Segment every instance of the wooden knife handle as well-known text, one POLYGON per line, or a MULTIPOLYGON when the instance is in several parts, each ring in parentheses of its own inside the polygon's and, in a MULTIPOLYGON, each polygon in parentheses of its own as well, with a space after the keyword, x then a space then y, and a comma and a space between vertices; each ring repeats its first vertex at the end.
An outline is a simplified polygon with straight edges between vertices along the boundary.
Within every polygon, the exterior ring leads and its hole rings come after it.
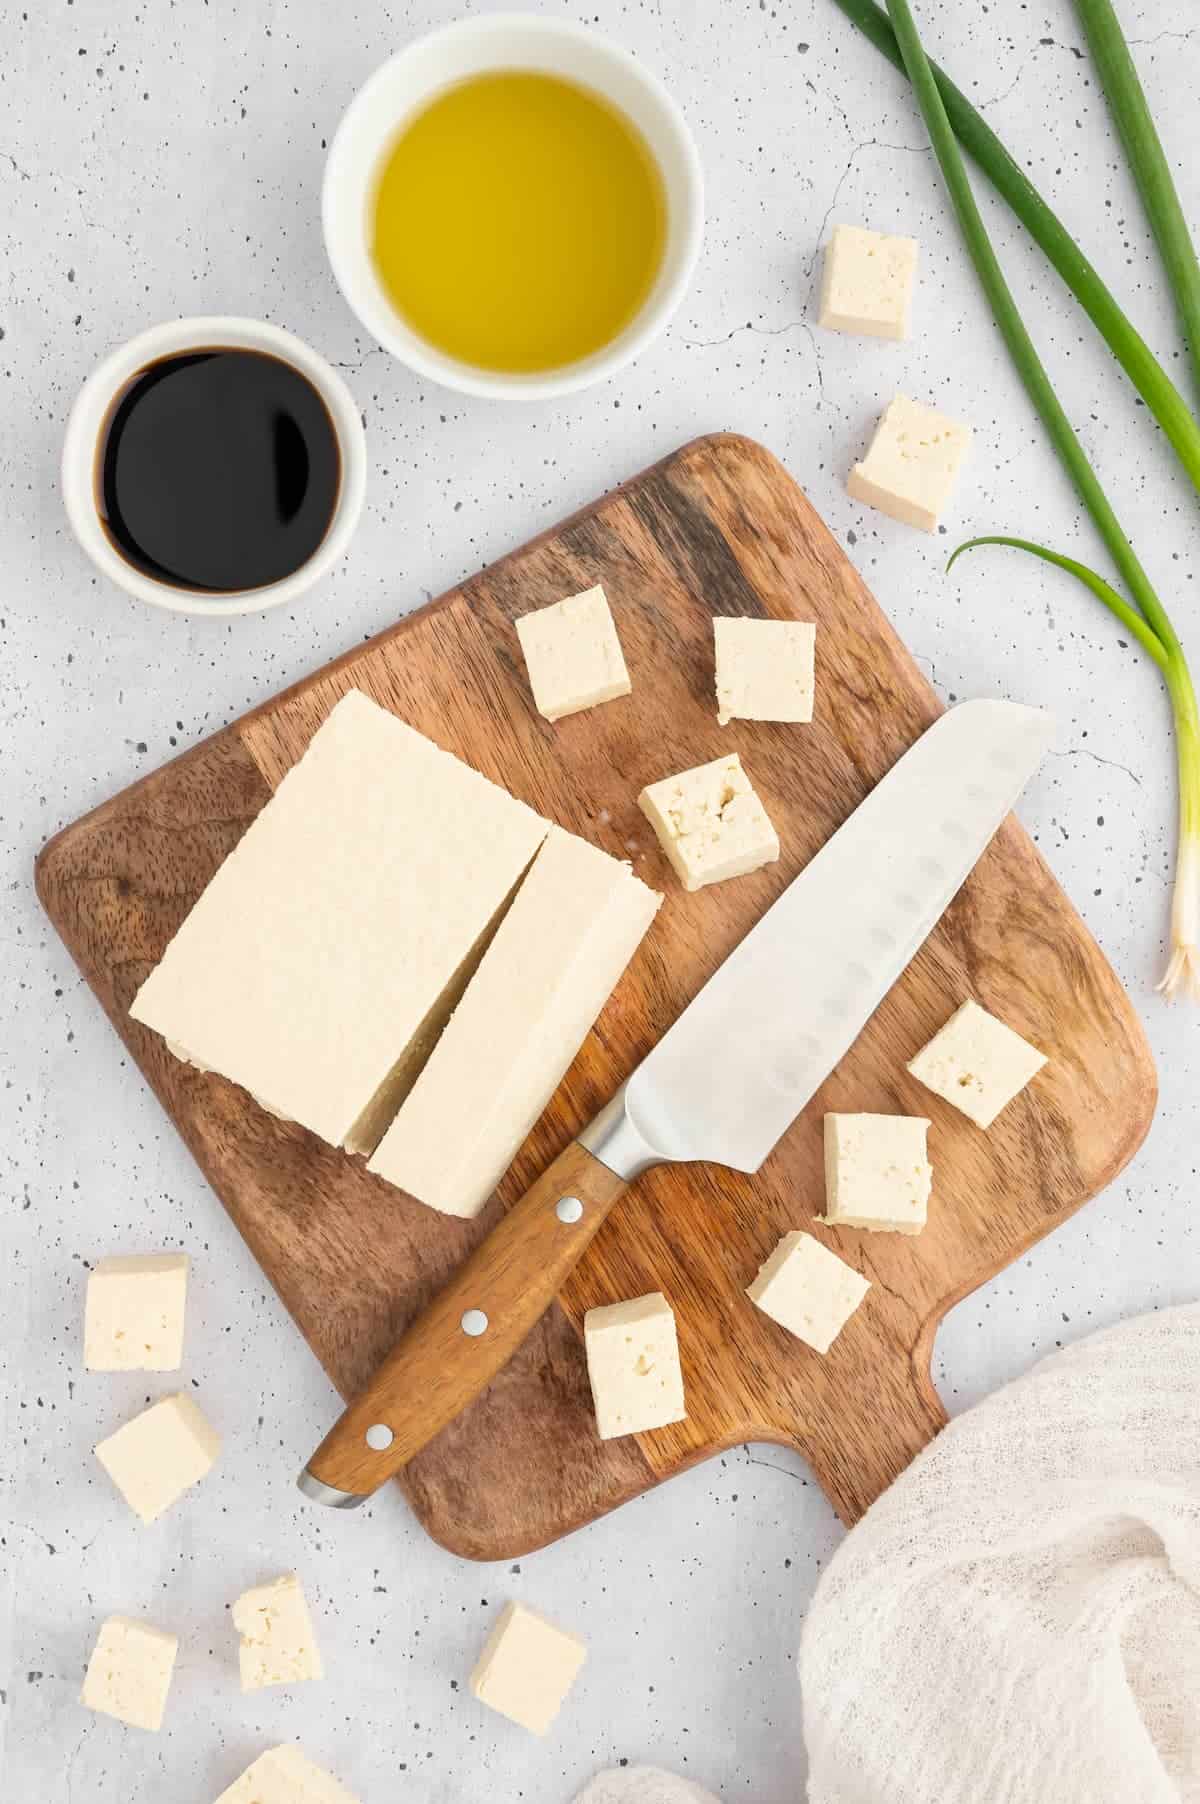
POLYGON ((346 1410, 307 1465, 306 1475, 353 1501, 368 1496, 409 1461, 484 1389, 510 1358, 549 1305, 628 1184, 579 1144, 572 1143, 509 1211, 397 1344, 363 1393, 346 1410))

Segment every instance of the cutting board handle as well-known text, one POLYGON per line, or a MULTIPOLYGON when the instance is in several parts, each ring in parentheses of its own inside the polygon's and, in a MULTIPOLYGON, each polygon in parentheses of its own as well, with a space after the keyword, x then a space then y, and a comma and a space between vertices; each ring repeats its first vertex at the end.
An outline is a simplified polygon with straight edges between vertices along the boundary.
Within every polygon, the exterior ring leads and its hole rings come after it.
POLYGON ((948 1417, 929 1375, 932 1330, 910 1351, 877 1337, 871 1341, 871 1373, 840 1387, 836 1408, 821 1420, 818 1432, 810 1439, 800 1432, 795 1440, 840 1519, 848 1526, 854 1523, 946 1426, 948 1417))
POLYGON ((553 1301, 564 1281, 628 1184, 580 1144, 573 1141, 510 1210, 403 1337, 313 1456, 299 1482, 307 1493, 343 1506, 360 1502, 401 1469, 494 1379, 553 1301))

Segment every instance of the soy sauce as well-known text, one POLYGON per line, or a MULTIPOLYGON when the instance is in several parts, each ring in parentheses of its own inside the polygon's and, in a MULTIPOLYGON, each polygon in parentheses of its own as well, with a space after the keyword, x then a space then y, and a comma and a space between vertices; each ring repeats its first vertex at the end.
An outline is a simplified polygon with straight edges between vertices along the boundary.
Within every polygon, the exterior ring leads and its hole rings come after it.
POLYGON ((321 395, 301 372, 278 357, 250 350, 218 347, 162 358, 139 372, 117 401, 100 445, 97 478, 99 512, 114 546, 133 566, 160 581, 188 590, 223 594, 270 585, 296 572, 320 546, 333 516, 342 477, 337 433, 321 395))

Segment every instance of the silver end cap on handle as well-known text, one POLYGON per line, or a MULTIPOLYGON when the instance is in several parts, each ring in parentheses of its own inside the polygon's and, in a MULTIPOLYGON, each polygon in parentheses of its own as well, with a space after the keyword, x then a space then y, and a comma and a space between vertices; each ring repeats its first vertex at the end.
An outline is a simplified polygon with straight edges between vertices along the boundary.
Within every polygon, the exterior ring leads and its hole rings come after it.
POLYGON ((325 1484, 305 1468, 297 1478, 297 1487, 305 1497, 328 1507, 343 1510, 356 1508, 368 1500, 365 1495, 345 1492, 325 1484))

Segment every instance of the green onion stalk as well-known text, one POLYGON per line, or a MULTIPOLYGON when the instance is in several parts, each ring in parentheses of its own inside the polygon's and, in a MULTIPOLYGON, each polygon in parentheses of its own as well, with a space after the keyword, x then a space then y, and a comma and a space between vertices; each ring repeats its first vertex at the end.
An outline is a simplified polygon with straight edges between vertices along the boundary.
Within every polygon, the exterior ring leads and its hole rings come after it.
POLYGON ((1076 576, 1130 631, 1159 667, 1171 700, 1176 726, 1179 779, 1179 845, 1172 905, 1170 960, 1159 987, 1169 996, 1185 993, 1200 1001, 1200 714, 1185 656, 1168 615, 1121 526, 1053 388, 1006 281, 979 212, 938 82, 922 47, 908 0, 887 0, 895 42, 916 97, 968 251, 1014 365, 1083 504, 1095 524, 1132 602, 1090 567, 1025 540, 996 534, 970 541, 970 546, 999 543, 1022 549, 1076 576))

